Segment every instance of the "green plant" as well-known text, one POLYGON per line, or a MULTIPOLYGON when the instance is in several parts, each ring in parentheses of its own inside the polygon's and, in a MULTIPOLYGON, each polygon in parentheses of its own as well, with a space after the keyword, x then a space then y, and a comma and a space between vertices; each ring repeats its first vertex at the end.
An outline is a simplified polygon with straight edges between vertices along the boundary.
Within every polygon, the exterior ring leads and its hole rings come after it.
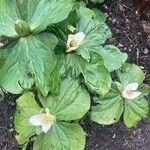
POLYGON ((60 1, 55 0, 51 1, 43 0, 42 1, 34 0, 32 2, 29 0, 1 0, 0 3, 1 20, 0 23, 0 35, 10 37, 14 39, 12 43, 2 51, 2 54, 4 50, 7 54, 5 62, 2 66, 0 72, 0 83, 3 88, 12 93, 18 94, 22 93, 26 89, 30 89, 34 83, 36 87, 45 97, 49 91, 52 93, 57 93, 57 89, 60 85, 55 84, 59 82, 52 83, 54 78, 58 78, 54 70, 56 67, 57 60, 53 51, 58 42, 56 37, 49 33, 40 32, 46 29, 48 25, 56 23, 61 21, 65 19, 68 15, 72 8, 73 4, 73 0, 58 0, 60 1))
MULTIPOLYGON (((34 98, 33 93, 29 92, 20 97, 17 101, 17 111, 15 115, 15 128, 18 133, 16 137, 19 143, 22 144, 28 142, 29 138, 37 133, 37 136, 33 148, 37 150, 58 149, 73 149, 77 150, 80 149, 84 149, 85 141, 85 134, 81 127, 76 123, 71 123, 72 120, 76 120, 82 118, 89 109, 90 107, 90 97, 88 93, 79 83, 79 82, 70 78, 69 80, 68 78, 62 81, 59 95, 56 96, 50 95, 46 98, 40 98, 43 108, 39 107, 34 98), (46 121, 46 122, 42 119, 39 124, 35 124, 36 121, 33 121, 33 124, 29 122, 29 121, 32 116, 44 113, 46 108, 48 108, 50 112, 55 118, 51 120, 51 115, 48 120, 48 115, 46 121), (41 124, 48 125, 50 124, 46 130, 46 131, 41 128, 41 124), (50 129, 50 132, 47 131, 50 129)), ((37 121, 40 119, 38 117, 37 121)))
POLYGON ((82 3, 76 2, 72 0, 33 0, 32 2, 29 0, 0 0, 0 10, 1 14, 0 29, 0 35, 3 39, 9 37, 11 42, 4 48, 0 48, 0 85, 9 92, 16 94, 24 93, 17 101, 17 109, 15 115, 14 123, 16 134, 16 138, 23 147, 25 149, 29 141, 34 142, 33 147, 34 150, 51 150, 49 149, 59 150, 63 149, 68 150, 83 150, 85 145, 85 134, 79 123, 80 119, 88 113, 91 119, 98 123, 108 125, 118 121, 123 113, 125 125, 128 127, 133 127, 143 118, 148 117, 148 104, 145 98, 149 91, 149 89, 146 85, 142 84, 144 79, 144 74, 138 66, 125 63, 127 59, 127 54, 122 52, 115 46, 106 44, 106 40, 112 36, 111 31, 105 22, 106 18, 102 12, 96 9, 91 10, 82 3), (33 90, 38 93, 34 99, 33 90))

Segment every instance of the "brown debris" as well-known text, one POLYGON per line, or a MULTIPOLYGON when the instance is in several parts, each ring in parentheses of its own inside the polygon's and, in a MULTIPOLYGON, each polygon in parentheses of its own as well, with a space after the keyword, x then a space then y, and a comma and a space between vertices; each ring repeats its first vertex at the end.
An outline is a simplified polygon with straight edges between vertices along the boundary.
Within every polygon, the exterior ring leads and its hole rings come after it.
POLYGON ((142 21, 143 30, 147 33, 150 33, 150 21, 142 21))

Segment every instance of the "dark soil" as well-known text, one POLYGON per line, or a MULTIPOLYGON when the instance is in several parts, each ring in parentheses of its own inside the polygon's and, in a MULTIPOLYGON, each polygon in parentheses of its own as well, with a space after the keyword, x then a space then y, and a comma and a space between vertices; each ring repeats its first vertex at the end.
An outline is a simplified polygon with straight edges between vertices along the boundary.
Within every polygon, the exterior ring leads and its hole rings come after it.
MULTIPOLYGON (((127 52, 129 56, 128 62, 138 64, 145 71, 146 77, 145 83, 150 84, 150 32, 144 31, 143 28, 143 21, 150 22, 150 8, 148 5, 140 14, 136 14, 136 7, 139 3, 135 0, 106 0, 103 6, 103 10, 108 17, 108 23, 114 35, 110 40, 109 38, 109 43, 115 44, 117 46, 124 52, 127 52)), ((86 150, 150 150, 150 118, 143 121, 136 127, 131 129, 127 129, 121 121, 117 123, 110 126, 105 126, 99 125, 95 123, 87 121, 84 126, 84 128, 87 134, 87 139, 86 150)), ((14 136, 13 126, 13 115, 15 111, 15 101, 17 98, 17 96, 11 95, 5 95, 5 101, 0 103, 0 150, 19 150, 19 146, 18 146, 14 136)))
POLYGON ((0 103, 0 150, 19 150, 19 145, 18 147, 17 143, 15 139, 15 136, 13 128, 13 115, 15 111, 15 101, 17 98, 17 96, 8 94, 9 95, 5 95, 5 100, 0 103))

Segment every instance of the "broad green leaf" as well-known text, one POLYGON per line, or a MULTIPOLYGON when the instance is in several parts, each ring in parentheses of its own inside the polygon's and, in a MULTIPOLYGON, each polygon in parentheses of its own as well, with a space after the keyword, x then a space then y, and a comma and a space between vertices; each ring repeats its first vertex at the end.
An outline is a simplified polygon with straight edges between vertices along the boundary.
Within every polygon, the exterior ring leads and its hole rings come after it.
POLYGON ((108 93, 109 90, 111 86, 111 80, 112 82, 110 74, 107 68, 103 65, 103 61, 101 57, 98 54, 94 53, 93 52, 90 63, 86 65, 84 64, 85 65, 85 69, 83 70, 83 74, 85 83, 89 89, 89 90, 102 96, 103 96, 108 93))
POLYGON ((100 10, 95 8, 92 10, 94 10, 96 17, 96 18, 100 23, 104 23, 106 21, 106 17, 105 14, 100 10))
MULTIPOLYGON (((58 94, 60 89, 60 74, 59 76, 60 72, 59 74, 58 62, 57 61, 56 65, 55 65, 53 70, 51 74, 49 83, 52 84, 48 87, 50 88, 50 92, 53 94, 58 94)), ((50 49, 53 50, 55 45, 56 45, 56 38, 52 36, 51 35, 51 34, 45 32, 38 35, 39 40, 42 40, 40 41, 50 49)), ((56 59, 58 59, 57 57, 56 59)))
POLYGON ((64 65, 66 69, 66 71, 67 71, 71 70, 71 74, 73 78, 77 78, 81 73, 83 74, 84 69, 85 71, 85 65, 87 65, 87 63, 81 56, 72 54, 68 54, 64 59, 64 65))
POLYGON ((29 140, 29 138, 35 134, 35 127, 30 124, 29 122, 29 118, 32 116, 40 113, 42 109, 38 106, 34 98, 34 97, 33 93, 29 92, 25 94, 20 97, 17 101, 17 110, 15 114, 14 124, 16 133, 17 133, 16 138, 19 144, 23 144, 29 140))
POLYGON ((85 82, 85 83, 92 92, 95 92, 100 95, 103 96, 108 93, 109 90, 111 86, 111 77, 109 72, 105 66, 101 65, 92 64, 92 65, 90 64, 88 65, 87 65, 83 73, 84 78, 85 82))
MULTIPOLYGON (((73 34, 74 30, 76 30, 75 26, 77 22, 78 22, 80 17, 78 11, 78 6, 74 5, 77 7, 73 7, 73 8, 69 15, 66 19, 59 23, 49 26, 50 32, 52 28, 53 29, 55 30, 54 34, 55 32, 57 36, 58 33, 59 35, 57 38, 61 38, 61 35, 59 33, 63 33, 66 41, 66 37, 65 36, 70 33, 72 32, 73 34)), ((76 3, 77 5, 79 4, 77 3, 76 3)))
POLYGON ((102 61, 100 56, 96 54, 93 54, 91 59, 92 59, 89 63, 82 58, 82 57, 75 54, 68 54, 66 57, 65 63, 64 66, 66 66, 66 70, 71 70, 71 73, 73 77, 77 77, 81 74, 83 75, 85 83, 91 91, 101 95, 104 96, 109 91, 111 84, 111 77, 109 72, 106 67, 102 65, 101 62, 102 61))
POLYGON ((124 64, 118 72, 118 76, 121 82, 125 85, 127 85, 127 84, 136 82, 140 84, 142 83, 145 77, 143 72, 137 65, 131 64, 124 64))
POLYGON ((17 112, 15 114, 14 127, 16 132, 16 136, 15 136, 19 144, 21 145, 25 143, 29 140, 29 138, 35 134, 35 127, 30 124, 29 122, 29 118, 24 117, 21 113, 17 112))
POLYGON ((45 42, 43 42, 44 38, 43 36, 31 36, 20 38, 16 45, 12 48, 12 51, 6 61, 4 66, 0 71, 0 85, 8 91, 12 93, 18 94, 22 92, 25 89, 30 89, 34 82, 36 86, 43 95, 47 95, 50 90, 51 90, 52 84, 55 84, 52 81, 52 74, 56 76, 57 76, 57 74, 53 72, 54 68, 56 65, 56 58, 54 54, 53 50, 57 43, 57 40, 55 36, 51 34, 50 33, 45 42), (47 42, 51 43, 51 47, 46 44, 47 42))
POLYGON ((19 19, 21 19, 27 22, 30 26, 32 31, 35 32, 39 32, 45 30, 49 24, 52 24, 57 23, 67 18, 67 17, 72 9, 74 2, 74 0, 40 0, 42 1, 36 0, 26 0, 0 0, 0 11, 1 15, 0 28, 0 36, 3 35, 9 36, 12 37, 17 36, 14 27, 15 22, 19 19))
POLYGON ((83 57, 88 61, 89 61, 89 55, 87 55, 87 51, 89 51, 90 54, 92 51, 97 52, 99 49, 99 45, 104 44, 107 38, 111 37, 111 33, 108 27, 105 23, 106 22, 98 21, 100 20, 96 18, 99 17, 91 10, 85 7, 81 6, 79 11, 80 13, 80 19, 77 23, 76 27, 78 32, 83 32, 86 36, 83 43, 80 46, 77 50, 78 55, 79 54, 86 55, 88 56, 87 57, 83 57))
POLYGON ((34 143, 33 150, 84 150, 85 142, 85 134, 83 130, 80 126, 76 124, 71 124, 58 122, 54 124, 51 129, 47 134, 41 134, 38 138, 34 143))
POLYGON ((18 18, 19 18, 17 13, 16 10, 15 0, 0 0, 0 36, 4 35, 5 36, 12 37, 17 36, 17 32, 16 34, 14 27, 14 24, 18 18))
POLYGON ((82 87, 78 81, 70 78, 68 78, 63 80, 61 85, 60 94, 57 96, 50 95, 48 98, 41 100, 42 103, 45 108, 48 107, 50 108, 50 113, 51 111, 53 115, 57 117, 55 118, 59 120, 64 120, 66 121, 79 119, 84 116, 89 109, 90 107, 90 97, 87 91, 82 87))
POLYGON ((19 0, 21 4, 20 7, 21 7, 22 15, 26 22, 28 22, 30 26, 34 33, 35 32, 39 32, 46 29, 48 25, 52 24, 57 23, 67 18, 67 17, 72 9, 74 2, 74 0, 40 0, 42 1, 36 0, 32 0, 32 2, 29 0, 19 0))
POLYGON ((141 120, 142 118, 146 118, 147 117, 149 113, 149 109, 147 100, 143 97, 139 97, 138 99, 132 100, 125 100, 125 106, 124 115, 124 119, 125 125, 129 128, 133 127, 138 124, 141 120))
POLYGON ((0 49, 0 69, 4 67, 3 66, 5 65, 5 62, 9 56, 11 52, 11 49, 0 49))
POLYGON ((31 116, 36 114, 40 112, 41 110, 41 109, 37 103, 36 102, 34 97, 35 97, 33 93, 31 92, 30 92, 23 94, 17 101, 17 108, 22 114, 23 115, 27 117, 31 117, 31 116))
POLYGON ((148 95, 150 91, 150 87, 147 85, 143 84, 139 87, 138 91, 142 92, 143 95, 146 96, 148 95))
POLYGON ((49 81, 51 85, 49 87, 51 94, 57 95, 58 93, 59 95, 60 89, 60 74, 59 70, 58 63, 57 63, 54 68, 50 76, 50 81, 49 81))
POLYGON ((120 118, 123 112, 123 100, 118 89, 116 85, 113 85, 110 90, 108 94, 103 98, 99 98, 99 100, 97 100, 97 105, 92 107, 91 115, 90 116, 92 121, 96 122, 100 124, 102 124, 109 125, 114 123, 118 121, 120 118))
POLYGON ((100 47, 100 51, 99 51, 104 60, 105 63, 107 68, 110 70, 108 71, 113 71, 118 69, 124 64, 127 59, 127 54, 125 53, 121 53, 119 49, 116 47, 112 45, 108 45, 106 46, 103 48, 104 47, 100 47))

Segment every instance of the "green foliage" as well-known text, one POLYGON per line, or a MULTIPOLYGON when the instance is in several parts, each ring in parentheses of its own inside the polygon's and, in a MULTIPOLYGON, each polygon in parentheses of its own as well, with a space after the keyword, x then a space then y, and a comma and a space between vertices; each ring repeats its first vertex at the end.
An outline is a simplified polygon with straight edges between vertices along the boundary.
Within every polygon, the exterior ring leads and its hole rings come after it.
MULTIPOLYGON (((100 124, 108 125, 117 122, 122 115, 126 126, 130 128, 136 125, 142 119, 148 116, 149 111, 146 97, 149 92, 149 87, 143 84, 144 78, 144 73, 137 65, 125 64, 127 58, 127 54, 122 52, 116 47, 112 45, 106 45, 106 40, 113 35, 106 23, 106 17, 100 10, 87 8, 85 4, 77 2, 73 0, 31 0, 0 0, 0 10, 1 14, 0 25, 0 39, 4 37, 10 39, 8 45, 0 49, 0 86, 8 92, 16 94, 23 94, 17 101, 17 109, 15 114, 14 125, 16 133, 16 139, 21 146, 25 150, 29 141, 33 141, 33 150, 84 150, 85 144, 85 133, 78 123, 81 118, 88 114, 92 120, 100 124), (32 91, 37 91, 36 100, 32 91), (35 122, 39 119, 44 119, 39 123, 35 122), (34 124, 31 120, 36 118, 34 124), (48 131, 43 128, 47 127, 48 131)), ((104 0, 93 0, 94 3, 100 3, 104 0)), ((1 91, 0 94, 3 98, 3 93, 1 91)))
POLYGON ((139 91, 142 91, 142 94, 138 97, 132 100, 127 99, 122 96, 122 92, 124 87, 128 84, 134 82, 138 82, 139 84, 143 83, 144 75, 141 69, 137 66, 136 65, 124 64, 121 69, 118 70, 118 73, 120 82, 121 83, 117 82, 112 83, 112 86, 109 92, 105 97, 97 99, 96 101, 97 105, 92 107, 91 118, 92 120, 101 124, 105 124, 108 125, 117 122, 120 118, 123 112, 123 116, 125 124, 129 128, 134 126, 138 124, 141 119, 147 117, 149 113, 148 103, 145 97, 146 96, 148 95, 148 87, 144 85, 139 85, 139 91))
MULTIPOLYGON (((45 96, 49 93, 47 92, 55 93, 55 89, 60 85, 54 85, 53 80, 59 75, 54 73, 53 74, 57 61, 53 51, 57 43, 57 39, 52 34, 48 35, 41 34, 39 32, 43 31, 49 24, 53 24, 59 22, 63 20, 67 17, 73 6, 73 0, 58 0, 60 1, 54 0, 55 1, 45 0, 39 1, 33 0, 32 4, 30 0, 1 0, 0 3, 1 20, 0 23, 0 36, 16 37, 21 36, 21 38, 19 38, 11 45, 6 49, 11 49, 9 54, 5 61, 4 65, 0 71, 0 84, 8 91, 15 94, 20 94, 23 90, 32 88, 31 87, 34 83, 41 93, 45 96), (29 33, 39 33, 38 35, 32 35, 29 33), (53 83, 53 88, 50 88, 53 83), (43 41, 44 38, 45 44, 43 41)), ((0 49, 0 55, 6 50, 4 49, 0 49)))
MULTIPOLYGON (((6 61, 5 62, 4 66, 0 71, 0 83, 4 88, 10 92, 18 94, 22 92, 25 89, 30 89, 34 82, 35 80, 35 84, 42 94, 45 95, 49 92, 51 83, 51 75, 56 64, 56 58, 54 54, 53 50, 57 43, 57 39, 54 35, 50 34, 48 35, 47 33, 47 38, 44 39, 48 41, 47 42, 51 43, 51 46, 48 47, 48 45, 44 44, 41 39, 45 37, 39 36, 33 36, 31 35, 24 38, 24 37, 20 38, 15 45, 10 45, 11 51, 6 61)), ((45 36, 44 33, 43 36, 45 36)))
POLYGON ((61 84, 60 92, 57 96, 49 95, 46 99, 42 98, 41 97, 41 102, 45 108, 47 107, 51 108, 50 109, 56 117, 60 120, 68 121, 75 120, 82 118, 90 108, 90 98, 89 94, 85 89, 85 88, 80 85, 79 81, 69 78, 67 78, 63 80, 61 84), (77 108, 79 109, 76 109, 77 108))
POLYGON ((33 93, 29 92, 20 97, 17 101, 17 111, 15 115, 15 129, 17 133, 18 133, 16 137, 20 145, 21 144, 28 142, 29 138, 37 133, 38 127, 36 127, 32 126, 29 122, 30 117, 31 117, 42 112, 44 108, 49 108, 50 112, 55 116, 56 120, 57 121, 53 124, 51 129, 45 134, 41 133, 37 135, 37 139, 34 144, 34 149, 37 150, 37 149, 41 150, 50 149, 52 148, 57 150, 66 149, 70 149, 75 150, 79 149, 83 150, 84 149, 85 141, 85 134, 80 125, 73 123, 68 123, 63 121, 69 121, 79 119, 84 116, 87 111, 89 110, 90 106, 90 97, 87 91, 80 85, 78 81, 67 79, 66 79, 62 82, 60 92, 61 93, 57 96, 49 96, 48 98, 44 99, 45 98, 40 98, 43 108, 39 107, 34 98, 34 97, 33 93))
POLYGON ((49 131, 47 134, 41 134, 35 142, 33 148, 33 149, 38 150, 49 150, 51 149, 60 150, 64 149, 69 150, 84 150, 85 140, 85 134, 83 130, 80 125, 72 123, 73 124, 61 122, 57 122, 52 128, 50 133, 49 131))

